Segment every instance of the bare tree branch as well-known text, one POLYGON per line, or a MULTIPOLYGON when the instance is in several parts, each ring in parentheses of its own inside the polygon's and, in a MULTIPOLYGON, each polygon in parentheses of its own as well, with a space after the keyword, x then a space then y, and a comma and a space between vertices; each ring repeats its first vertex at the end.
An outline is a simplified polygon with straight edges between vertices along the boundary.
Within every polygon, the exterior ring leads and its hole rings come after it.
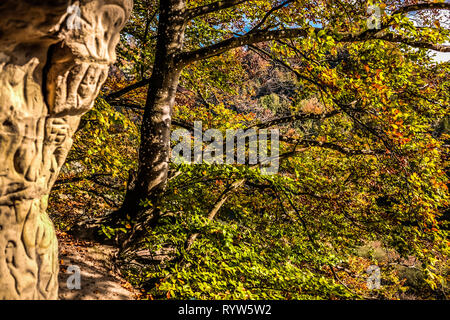
POLYGON ((422 10, 437 9, 439 9, 450 10, 450 3, 445 2, 443 3, 433 3, 427 2, 425 3, 421 3, 403 6, 393 12, 392 15, 403 13, 405 13, 422 10))
POLYGON ((192 62, 218 55, 223 53, 231 49, 247 45, 283 38, 292 38, 306 36, 308 33, 308 29, 302 28, 292 28, 294 29, 274 30, 260 30, 240 36, 235 36, 212 45, 200 48, 190 52, 179 53, 178 59, 181 63, 188 64, 192 62))
POLYGON ((334 143, 328 142, 323 142, 314 140, 306 139, 296 139, 288 137, 283 136, 279 136, 280 141, 296 144, 296 145, 306 147, 311 147, 315 146, 334 150, 340 153, 351 156, 356 155, 371 155, 384 154, 387 152, 384 150, 357 150, 348 148, 334 143))
MULTIPOLYGON (((336 115, 342 112, 338 110, 334 110, 327 113, 321 114, 306 113, 302 113, 270 119, 263 122, 256 123, 249 126, 243 129, 244 130, 254 128, 261 129, 268 128, 275 125, 283 124, 295 121, 315 120, 319 120, 328 118, 336 115)), ((193 133, 194 127, 193 123, 191 123, 175 119, 173 119, 172 124, 186 129, 193 133)))
POLYGON ((247 129, 252 128, 256 128, 261 129, 270 127, 276 125, 295 121, 310 120, 318 120, 325 119, 331 117, 340 113, 340 110, 334 110, 327 113, 321 114, 306 113, 302 113, 286 116, 281 117, 269 120, 252 125, 246 128, 247 129))
POLYGON ((221 0, 223 1, 218 1, 205 5, 197 7, 190 9, 185 12, 185 16, 186 20, 190 20, 196 17, 204 15, 221 10, 229 8, 236 6, 245 2, 247 2, 250 0, 221 0))
POLYGON ((257 30, 262 26, 272 13, 282 8, 288 4, 298 0, 286 0, 280 4, 271 8, 265 15, 260 22, 251 29, 248 33, 251 33, 257 30))
MULTIPOLYGON (((214 205, 210 212, 208 214, 207 219, 212 221, 217 214, 230 195, 231 192, 237 189, 245 183, 246 179, 245 178, 237 180, 233 183, 224 191, 222 193, 217 200, 214 205)), ((197 238, 199 234, 200 233, 194 233, 189 236, 186 242, 185 247, 187 251, 190 250, 193 244, 197 238)))
POLYGON ((366 30, 365 32, 357 34, 347 34, 340 37, 339 42, 353 42, 371 40, 376 40, 374 39, 382 40, 394 43, 401 43, 417 48, 423 48, 441 52, 450 52, 450 46, 441 44, 437 44, 424 41, 407 38, 402 36, 398 35, 392 33, 380 32, 380 30, 372 29, 374 30, 366 30))
POLYGON ((108 94, 105 98, 106 101, 111 101, 125 94, 137 89, 145 86, 148 85, 150 79, 149 78, 145 78, 133 84, 132 84, 112 93, 108 94))
MULTIPOLYGON (((188 52, 180 53, 178 57, 179 61, 184 64, 188 64, 203 59, 209 58, 223 53, 229 50, 246 45, 250 45, 267 41, 303 37, 307 36, 310 28, 291 28, 289 29, 267 30, 255 30, 240 36, 235 36, 212 45, 204 47, 188 52)), ((450 46, 406 38, 402 36, 391 33, 382 32, 389 25, 385 25, 382 30, 372 29, 357 33, 350 33, 346 32, 340 33, 335 33, 326 30, 326 34, 333 37, 340 42, 355 42, 376 39, 397 43, 403 43, 413 47, 429 49, 442 52, 450 52, 450 46)), ((421 3, 423 4, 411 5, 400 8, 393 13, 395 14, 428 9, 450 9, 450 3, 421 3)), ((316 34, 322 30, 321 28, 314 28, 316 34)))

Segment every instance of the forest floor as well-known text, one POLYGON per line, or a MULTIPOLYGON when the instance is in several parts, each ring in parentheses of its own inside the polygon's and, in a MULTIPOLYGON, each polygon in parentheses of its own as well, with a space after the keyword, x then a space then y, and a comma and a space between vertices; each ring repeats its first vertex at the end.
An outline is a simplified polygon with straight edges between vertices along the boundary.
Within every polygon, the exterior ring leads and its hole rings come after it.
POLYGON ((59 243, 59 264, 60 268, 59 277, 59 298, 62 300, 135 300, 137 293, 130 284, 116 273, 111 262, 116 249, 114 247, 98 243, 91 241, 79 240, 63 232, 57 232, 59 243), (72 265, 79 267, 80 273, 80 289, 68 289, 68 283, 73 284, 73 271, 67 268, 72 265))

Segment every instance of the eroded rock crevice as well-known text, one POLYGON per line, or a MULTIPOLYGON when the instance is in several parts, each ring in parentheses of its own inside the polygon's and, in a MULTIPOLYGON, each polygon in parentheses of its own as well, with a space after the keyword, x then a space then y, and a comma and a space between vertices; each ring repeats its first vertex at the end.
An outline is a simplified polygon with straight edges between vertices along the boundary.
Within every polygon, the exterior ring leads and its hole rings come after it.
POLYGON ((102 84, 106 79, 109 65, 115 60, 115 47, 119 40, 119 33, 128 18, 132 5, 132 0, 84 0, 80 1, 56 0, 33 1, 29 0, 5 0, 0 5, 0 299, 56 299, 58 295, 58 265, 57 242, 53 225, 46 213, 48 195, 72 144, 72 137, 78 126, 81 116, 91 108, 102 84))

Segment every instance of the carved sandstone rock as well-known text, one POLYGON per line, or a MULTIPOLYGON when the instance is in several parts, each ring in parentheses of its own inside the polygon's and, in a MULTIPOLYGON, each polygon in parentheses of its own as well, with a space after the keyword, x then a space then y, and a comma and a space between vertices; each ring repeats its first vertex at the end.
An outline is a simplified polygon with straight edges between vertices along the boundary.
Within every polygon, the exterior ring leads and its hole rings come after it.
POLYGON ((46 213, 48 195, 71 146, 71 138, 79 123, 81 115, 90 109, 107 75, 109 65, 115 60, 115 47, 119 40, 119 33, 129 16, 133 0, 1 0, 0 5, 0 299, 56 299, 58 292, 58 262, 57 241, 52 223, 46 213))

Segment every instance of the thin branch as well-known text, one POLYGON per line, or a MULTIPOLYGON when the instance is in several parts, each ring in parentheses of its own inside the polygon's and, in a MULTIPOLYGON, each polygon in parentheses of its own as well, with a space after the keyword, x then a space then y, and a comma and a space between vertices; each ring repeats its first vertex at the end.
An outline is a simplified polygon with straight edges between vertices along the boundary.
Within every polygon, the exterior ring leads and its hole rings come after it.
POLYGON ((190 20, 194 18, 221 10, 227 9, 241 4, 250 1, 248 0, 223 0, 221 1, 217 1, 206 5, 195 7, 186 11, 185 13, 185 17, 186 21, 190 20))
POLYGON ((251 29, 248 33, 250 33, 254 32, 260 28, 262 26, 272 13, 282 8, 288 4, 298 0, 286 0, 280 4, 271 8, 265 15, 260 22, 251 29))
POLYGON ((145 86, 149 84, 150 80, 149 78, 145 78, 135 83, 121 89, 115 92, 108 94, 105 98, 106 101, 111 101, 118 98, 123 95, 137 89, 145 86))
POLYGON ((308 35, 308 29, 302 28, 292 28, 294 29, 274 30, 261 30, 240 36, 235 36, 212 45, 200 48, 194 51, 181 53, 177 57, 180 63, 187 64, 200 60, 212 57, 223 53, 231 49, 247 45, 283 38, 292 38, 304 36, 308 35))
MULTIPOLYGON (((237 189, 245 183, 246 179, 239 179, 233 183, 224 191, 222 193, 217 200, 209 213, 207 217, 208 220, 212 221, 217 214, 230 195, 231 192, 237 189)), ((186 251, 189 251, 197 238, 199 234, 200 233, 193 233, 195 234, 191 234, 187 240, 185 245, 186 251)))
POLYGON ((328 118, 336 115, 341 112, 338 110, 334 110, 327 113, 322 114, 304 113, 297 114, 286 116, 281 117, 269 120, 252 125, 245 129, 253 128, 257 127, 255 128, 261 129, 270 127, 275 125, 287 123, 295 121, 314 120, 320 120, 328 118))
POLYGON ((258 55, 267 57, 272 61, 277 64, 287 69, 293 73, 294 73, 297 78, 305 80, 319 87, 322 85, 318 83, 318 82, 310 78, 305 76, 294 69, 288 64, 281 60, 272 56, 271 54, 253 45, 249 45, 249 48, 253 51, 257 53, 258 55))
POLYGON ((297 48, 295 46, 291 38, 287 40, 292 43, 283 42, 282 40, 277 40, 277 42, 288 47, 294 51, 297 57, 298 58, 302 57, 301 58, 317 65, 319 65, 321 64, 317 61, 309 57, 303 52, 297 48))
POLYGON ((432 50, 440 52, 450 52, 450 46, 441 44, 429 43, 429 42, 406 38, 402 36, 391 33, 384 33, 379 30, 374 29, 372 30, 368 30, 362 33, 358 34, 347 34, 340 37, 339 42, 354 42, 370 40, 383 40, 388 42, 397 43, 401 43, 417 48, 423 48, 432 50))
POLYGON ((391 14, 393 15, 403 13, 405 13, 422 10, 432 10, 437 9, 450 10, 450 3, 445 2, 443 3, 433 3, 427 2, 425 3, 421 3, 409 5, 404 6, 396 10, 391 14))
MULTIPOLYGON (((376 34, 381 34, 382 31, 388 29, 391 25, 391 24, 395 19, 395 15, 399 14, 422 10, 433 9, 437 9, 446 10, 450 9, 450 4, 446 3, 418 3, 420 4, 407 5, 399 8, 392 13, 387 21, 381 25, 379 29, 369 29, 364 31, 360 33, 358 37, 362 39, 371 38, 376 34)), ((445 45, 443 49, 438 47, 434 48, 428 48, 437 51, 447 50, 445 45)), ((414 45, 401 41, 392 41, 395 42, 402 42, 406 44, 414 46, 414 45)), ((425 43, 426 46, 430 45, 429 43, 425 43)))
POLYGON ((182 120, 172 119, 171 124, 186 129, 192 132, 194 131, 194 125, 192 123, 186 122, 182 120))
POLYGON ((112 174, 108 173, 97 173, 99 174, 95 174, 88 176, 80 176, 64 179, 57 179, 54 185, 55 187, 60 185, 78 182, 85 180, 87 180, 94 181, 92 180, 99 177, 112 176, 112 174))
MULTIPOLYGON (((268 128, 275 125, 284 124, 289 123, 295 121, 320 120, 332 117, 341 113, 339 110, 334 110, 327 113, 322 114, 306 113, 301 113, 287 116, 279 117, 262 122, 253 124, 243 129, 244 130, 254 128, 261 129, 268 128)), ((194 130, 194 125, 193 123, 175 119, 172 119, 172 124, 186 129, 193 133, 194 130)))
POLYGON ((354 109, 349 105, 345 105, 336 100, 337 99, 332 98, 333 102, 348 116, 352 119, 355 124, 359 126, 363 130, 368 132, 374 136, 383 143, 386 149, 393 153, 396 157, 396 153, 400 153, 399 152, 390 138, 386 136, 385 132, 380 132, 376 129, 367 124, 362 121, 357 117, 355 115, 358 111, 354 109))
MULTIPOLYGON (((302 37, 306 37, 312 27, 307 28, 296 28, 272 30, 260 30, 245 34, 241 36, 235 36, 212 45, 204 47, 188 52, 180 53, 177 58, 180 63, 187 64, 203 59, 209 58, 223 53, 229 50, 246 45, 254 44, 267 41, 284 39, 302 37)), ((336 41, 343 42, 355 42, 378 39, 390 42, 407 44, 413 47, 429 49, 442 52, 450 52, 450 46, 409 39, 402 36, 389 33, 381 32, 381 30, 373 29, 357 33, 325 31, 327 35, 336 38, 336 41)), ((316 34, 325 29, 317 28, 313 28, 316 34)), ((448 9, 448 4, 441 4, 441 9, 448 9)))
MULTIPOLYGON (((122 101, 115 100, 122 96, 132 91, 140 88, 145 86, 149 84, 150 80, 149 78, 145 78, 133 84, 132 84, 112 93, 111 93, 104 97, 105 100, 112 105, 113 103, 116 105, 122 101)), ((177 92, 180 92, 181 86, 177 86, 177 92)))
POLYGON ((133 103, 130 103, 126 101, 122 101, 118 100, 120 101, 114 101, 109 104, 112 106, 125 108, 139 110, 144 110, 144 108, 142 105, 133 103))
POLYGON ((318 247, 318 246, 309 230, 306 222, 302 214, 297 208, 294 204, 289 195, 283 188, 280 188, 280 189, 288 201, 290 205, 294 210, 297 215, 298 219, 299 219, 304 230, 308 238, 315 249, 319 248, 318 247))

